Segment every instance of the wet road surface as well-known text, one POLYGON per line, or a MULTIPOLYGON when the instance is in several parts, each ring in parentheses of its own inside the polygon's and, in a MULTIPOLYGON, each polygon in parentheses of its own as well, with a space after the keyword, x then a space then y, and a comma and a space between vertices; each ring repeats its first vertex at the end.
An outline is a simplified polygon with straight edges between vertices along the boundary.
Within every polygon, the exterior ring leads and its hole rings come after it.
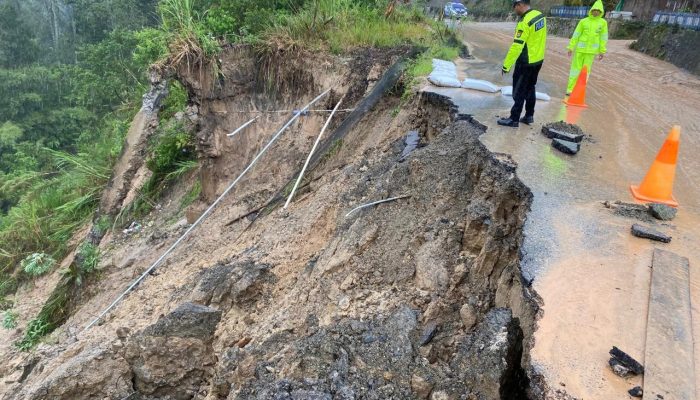
MULTIPOLYGON (((495 122, 498 116, 507 116, 513 98, 461 89, 428 89, 452 97, 462 112, 472 114, 490 129, 481 139, 492 151, 510 154, 519 163, 518 174, 534 193, 534 203, 526 225, 523 267, 525 278, 534 278, 533 286, 542 298, 544 314, 538 324, 532 356, 533 363, 557 389, 563 389, 576 398, 609 400, 629 398, 627 390, 642 383, 640 378, 625 380, 614 375, 607 366, 608 352, 614 344, 643 363, 644 357, 652 255, 655 246, 675 252, 690 259, 696 365, 700 366, 700 187, 700 79, 670 64, 628 49, 629 41, 610 41, 608 56, 602 61, 596 60, 588 87, 588 110, 568 109, 562 105, 570 61, 566 54, 567 39, 550 36, 547 55, 536 90, 552 95, 552 102, 538 102, 534 126, 521 125, 518 129, 499 127, 495 122), (606 200, 632 202, 629 185, 641 181, 673 124, 682 126, 679 162, 674 193, 681 206, 676 220, 656 227, 674 236, 672 244, 658 244, 630 236, 630 227, 636 220, 615 215, 601 203, 606 200), (572 118, 592 138, 584 141, 581 152, 573 157, 557 152, 540 132, 542 123, 572 118)), ((459 29, 475 58, 457 63, 462 77, 488 80, 500 85, 511 85, 511 75, 501 79, 500 64, 512 40, 513 23, 469 23, 459 29)), ((695 386, 700 391, 700 376, 695 386)))

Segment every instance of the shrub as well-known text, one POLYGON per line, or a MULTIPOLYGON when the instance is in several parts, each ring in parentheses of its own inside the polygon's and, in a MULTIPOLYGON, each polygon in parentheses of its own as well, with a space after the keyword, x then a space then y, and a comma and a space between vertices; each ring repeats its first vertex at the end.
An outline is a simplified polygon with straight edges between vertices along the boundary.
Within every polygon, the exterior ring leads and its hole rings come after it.
POLYGON ((11 310, 7 310, 3 313, 2 324, 3 328, 8 330, 13 329, 17 326, 18 314, 15 312, 11 310))
POLYGON ((56 261, 48 255, 43 253, 34 253, 26 258, 21 262, 21 266, 25 273, 29 275, 34 277, 42 275, 49 271, 56 263, 56 261))

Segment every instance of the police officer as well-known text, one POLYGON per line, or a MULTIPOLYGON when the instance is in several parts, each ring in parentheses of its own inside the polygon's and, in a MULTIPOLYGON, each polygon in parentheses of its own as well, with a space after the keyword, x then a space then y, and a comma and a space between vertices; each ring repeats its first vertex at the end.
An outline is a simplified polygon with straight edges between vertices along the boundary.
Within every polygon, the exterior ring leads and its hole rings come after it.
POLYGON ((520 18, 516 28, 514 40, 505 58, 502 69, 502 74, 509 73, 514 64, 516 66, 513 75, 513 94, 514 104, 509 118, 502 118, 497 121, 499 125, 518 127, 520 122, 527 124, 533 124, 536 99, 536 92, 535 88, 540 70, 542 66, 545 54, 547 34, 547 28, 545 15, 539 11, 530 8, 530 0, 513 0, 513 9, 520 18), (521 120, 523 105, 525 105, 525 115, 521 120))

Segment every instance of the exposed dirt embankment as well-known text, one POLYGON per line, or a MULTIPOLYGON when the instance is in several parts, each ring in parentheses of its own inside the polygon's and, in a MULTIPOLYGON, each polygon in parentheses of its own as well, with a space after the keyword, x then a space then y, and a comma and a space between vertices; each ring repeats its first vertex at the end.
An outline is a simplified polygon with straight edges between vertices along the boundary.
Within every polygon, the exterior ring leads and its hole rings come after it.
POLYGON ((645 53, 669 62, 679 67, 683 68, 696 75, 700 75, 700 52, 697 45, 700 41, 700 32, 696 31, 681 29, 665 25, 659 25, 657 26, 649 26, 642 31, 638 40, 631 45, 632 49, 645 53))
MULTIPOLYGON (((389 399, 525 399, 527 354, 537 308, 527 287, 523 285, 519 267, 523 225, 533 196, 517 177, 510 157, 489 152, 478 138, 484 131, 465 116, 458 116, 446 97, 424 93, 396 114, 399 98, 387 95, 330 148, 310 173, 303 190, 287 211, 275 209, 252 218, 235 218, 261 206, 297 173, 324 118, 315 114, 301 119, 210 217, 155 274, 124 300, 103 324, 75 337, 71 335, 102 309, 177 238, 184 226, 162 215, 139 235, 118 238, 109 254, 114 264, 103 272, 104 292, 88 301, 71 318, 53 344, 42 344, 35 355, 14 362, 18 371, 4 399, 389 399), (418 131, 419 148, 406 156, 403 141, 409 131, 418 131), (407 197, 346 215, 358 205, 397 196, 407 197)), ((324 108, 345 94, 352 108, 396 57, 359 55, 348 60, 309 58, 278 72, 297 83, 271 95, 260 92, 248 71, 255 66, 249 57, 233 50, 223 55, 223 79, 214 91, 203 90, 194 76, 185 78, 198 112, 200 154, 203 167, 204 205, 247 164, 266 139, 289 117, 266 116, 261 123, 230 142, 225 136, 249 117, 237 111, 299 107, 329 86, 336 87, 324 108)))

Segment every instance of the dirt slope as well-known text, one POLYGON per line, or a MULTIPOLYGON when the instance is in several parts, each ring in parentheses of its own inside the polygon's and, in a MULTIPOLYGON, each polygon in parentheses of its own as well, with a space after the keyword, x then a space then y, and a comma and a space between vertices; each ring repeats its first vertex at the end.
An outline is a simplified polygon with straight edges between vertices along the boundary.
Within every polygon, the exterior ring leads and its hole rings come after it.
MULTIPOLYGON (((389 95, 361 120, 309 176, 308 184, 289 209, 236 220, 261 205, 296 174, 324 118, 320 115, 302 118, 241 184, 167 262, 135 290, 101 324, 84 333, 80 330, 183 232, 187 221, 173 222, 173 212, 165 208, 136 236, 113 235, 97 294, 84 303, 59 332, 30 355, 9 354, 4 399, 193 399, 423 398, 440 399, 516 399, 525 397, 527 352, 537 308, 527 287, 523 287, 519 266, 522 229, 532 196, 515 175, 515 165, 507 156, 490 153, 477 139, 484 131, 465 116, 458 117, 445 97, 424 94, 393 116, 400 100, 389 95), (405 134, 413 129, 419 132, 421 146, 401 162, 405 134), (409 197, 345 216, 355 206, 393 196, 409 197)), ((250 116, 236 111, 300 106, 332 83, 337 86, 325 107, 345 93, 353 105, 370 89, 376 77, 399 57, 393 53, 358 65, 357 60, 315 59, 279 71, 304 83, 268 96, 260 92, 239 66, 251 62, 232 50, 224 55, 225 82, 211 92, 196 78, 184 76, 196 108, 205 205, 236 174, 287 116, 267 116, 264 122, 229 143, 224 135, 250 116)))

